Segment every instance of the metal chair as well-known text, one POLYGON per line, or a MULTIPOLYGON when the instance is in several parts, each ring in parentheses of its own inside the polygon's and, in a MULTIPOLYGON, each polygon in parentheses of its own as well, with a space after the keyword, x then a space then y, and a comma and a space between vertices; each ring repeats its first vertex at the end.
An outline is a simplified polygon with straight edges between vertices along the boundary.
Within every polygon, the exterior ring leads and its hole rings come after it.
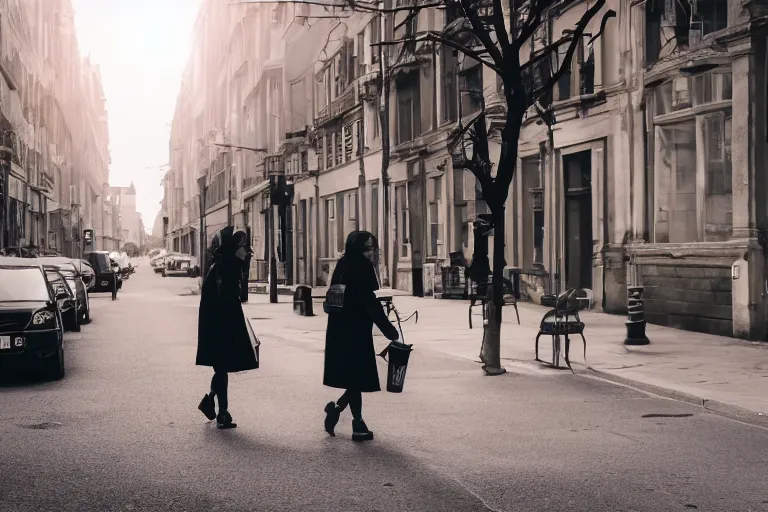
POLYGON ((569 369, 573 372, 569 358, 570 340, 570 335, 580 335, 584 344, 584 359, 587 366, 586 355, 586 340, 583 333, 585 325, 579 318, 579 301, 576 295, 577 289, 569 289, 558 297, 555 308, 547 312, 542 319, 540 325, 540 330, 536 337, 535 344, 535 360, 542 362, 539 358, 539 338, 543 335, 551 336, 553 355, 551 366, 559 368, 561 349, 560 337, 565 337, 565 350, 564 359, 569 369))
MULTIPOLYGON (((479 305, 481 306, 483 322, 487 319, 486 309, 486 305, 488 298, 488 291, 492 285, 492 276, 489 276, 488 284, 482 285, 470 279, 467 280, 468 292, 468 297, 471 301, 469 307, 469 328, 473 329, 472 314, 473 308, 479 305), (476 303, 479 299, 480 304, 476 303)), ((504 305, 512 305, 515 310, 518 323, 520 326, 520 321, 519 312, 512 282, 508 278, 503 278, 503 295, 504 305)))

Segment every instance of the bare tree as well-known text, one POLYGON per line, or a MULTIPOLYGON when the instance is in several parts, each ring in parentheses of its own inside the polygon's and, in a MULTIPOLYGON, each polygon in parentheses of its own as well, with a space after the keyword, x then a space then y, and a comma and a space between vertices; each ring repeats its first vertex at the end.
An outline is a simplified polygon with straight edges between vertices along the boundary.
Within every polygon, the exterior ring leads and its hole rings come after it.
POLYGON ((524 50, 544 24, 548 23, 550 14, 580 0, 273 0, 265 3, 299 3, 322 6, 333 15, 343 15, 355 11, 390 18, 391 34, 384 34, 380 43, 380 78, 383 155, 382 179, 385 192, 388 187, 388 168, 390 157, 388 122, 390 83, 393 78, 392 70, 419 42, 426 41, 448 47, 494 71, 503 86, 503 102, 505 106, 500 134, 501 151, 498 163, 491 162, 488 146, 488 132, 484 109, 464 127, 460 119, 455 143, 461 155, 459 165, 471 171, 480 185, 484 199, 491 213, 494 235, 492 272, 494 277, 488 305, 488 321, 484 327, 481 357, 486 373, 493 375, 504 373, 500 358, 502 312, 504 304, 502 276, 505 264, 505 206, 516 168, 521 130, 527 114, 532 110, 549 125, 554 121, 549 104, 552 92, 559 80, 570 71, 574 56, 584 37, 590 37, 589 45, 601 36, 608 20, 616 15, 613 10, 604 10, 605 0, 596 0, 586 10, 572 29, 565 30, 557 40, 547 42, 524 61, 520 60, 524 50), (453 21, 439 31, 399 30, 405 27, 413 27, 421 12, 428 9, 450 10, 453 21), (602 12, 600 31, 592 36, 585 29, 602 12), (401 38, 394 37, 397 32, 406 32, 401 38), (468 145, 472 148, 470 157, 466 150, 468 145))

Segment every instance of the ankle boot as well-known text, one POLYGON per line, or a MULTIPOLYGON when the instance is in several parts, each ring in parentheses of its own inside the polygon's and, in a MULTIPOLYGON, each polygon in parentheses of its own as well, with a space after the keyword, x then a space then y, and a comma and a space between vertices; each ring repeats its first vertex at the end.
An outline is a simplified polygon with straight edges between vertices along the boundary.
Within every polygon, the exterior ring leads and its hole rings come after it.
POLYGON ((233 422, 233 419, 231 415, 228 411, 220 411, 216 419, 217 423, 217 428, 222 429, 232 429, 237 427, 237 424, 233 422))
POLYGON ((353 433, 352 440, 360 442, 365 441, 370 441, 374 439, 374 435, 372 431, 370 431, 365 423, 362 419, 358 420, 356 418, 353 422, 353 433))
POLYGON ((334 429, 339 420, 342 409, 337 406, 334 402, 329 402, 325 407, 326 416, 324 424, 325 430, 331 437, 335 437, 334 429))

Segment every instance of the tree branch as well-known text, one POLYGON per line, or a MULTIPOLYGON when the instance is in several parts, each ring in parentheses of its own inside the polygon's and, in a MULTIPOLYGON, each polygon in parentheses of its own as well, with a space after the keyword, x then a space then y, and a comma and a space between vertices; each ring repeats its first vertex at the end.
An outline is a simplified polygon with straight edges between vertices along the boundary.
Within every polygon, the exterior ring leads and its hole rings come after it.
MULTIPOLYGON (((587 25, 597 13, 605 4, 605 0, 598 0, 595 4, 587 10, 577 24, 575 29, 572 34, 573 38, 570 43, 563 62, 557 72, 550 78, 546 84, 532 93, 528 99, 528 106, 531 106, 545 92, 553 88, 563 75, 571 69, 573 56, 580 42, 587 25)), ((603 17, 604 22, 609 18, 617 16, 614 10, 608 10, 603 17)))
POLYGON ((472 25, 474 33, 485 47, 493 60, 495 65, 500 69, 504 69, 504 59, 499 49, 493 41, 474 8, 475 0, 460 0, 465 15, 472 25))

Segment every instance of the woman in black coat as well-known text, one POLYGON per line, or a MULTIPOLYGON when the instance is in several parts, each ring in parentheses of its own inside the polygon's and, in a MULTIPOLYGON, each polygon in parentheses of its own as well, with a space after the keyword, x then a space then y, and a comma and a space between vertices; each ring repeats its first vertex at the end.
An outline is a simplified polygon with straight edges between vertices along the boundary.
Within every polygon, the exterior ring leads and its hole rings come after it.
POLYGON ((241 304, 241 286, 243 262, 247 256, 249 247, 246 234, 242 231, 236 231, 231 225, 216 233, 210 252, 213 257, 213 263, 204 280, 199 311, 197 365, 210 366, 214 369, 210 393, 205 396, 198 407, 209 420, 216 419, 218 428, 233 428, 237 427, 228 411, 228 373, 245 371, 258 368, 258 362, 241 304), (219 412, 215 412, 215 398, 218 398, 219 412))
POLYGON ((348 236, 343 257, 339 260, 332 276, 331 285, 346 285, 341 311, 329 313, 326 335, 324 385, 347 390, 336 402, 329 402, 326 406, 325 429, 331 436, 335 436, 334 429, 343 410, 349 405, 353 416, 353 441, 373 440, 373 434, 362 419, 362 393, 381 391, 380 387, 372 331, 374 323, 389 340, 399 340, 398 331, 388 319, 374 293, 379 287, 374 264, 377 248, 375 237, 370 233, 357 230, 348 236))

